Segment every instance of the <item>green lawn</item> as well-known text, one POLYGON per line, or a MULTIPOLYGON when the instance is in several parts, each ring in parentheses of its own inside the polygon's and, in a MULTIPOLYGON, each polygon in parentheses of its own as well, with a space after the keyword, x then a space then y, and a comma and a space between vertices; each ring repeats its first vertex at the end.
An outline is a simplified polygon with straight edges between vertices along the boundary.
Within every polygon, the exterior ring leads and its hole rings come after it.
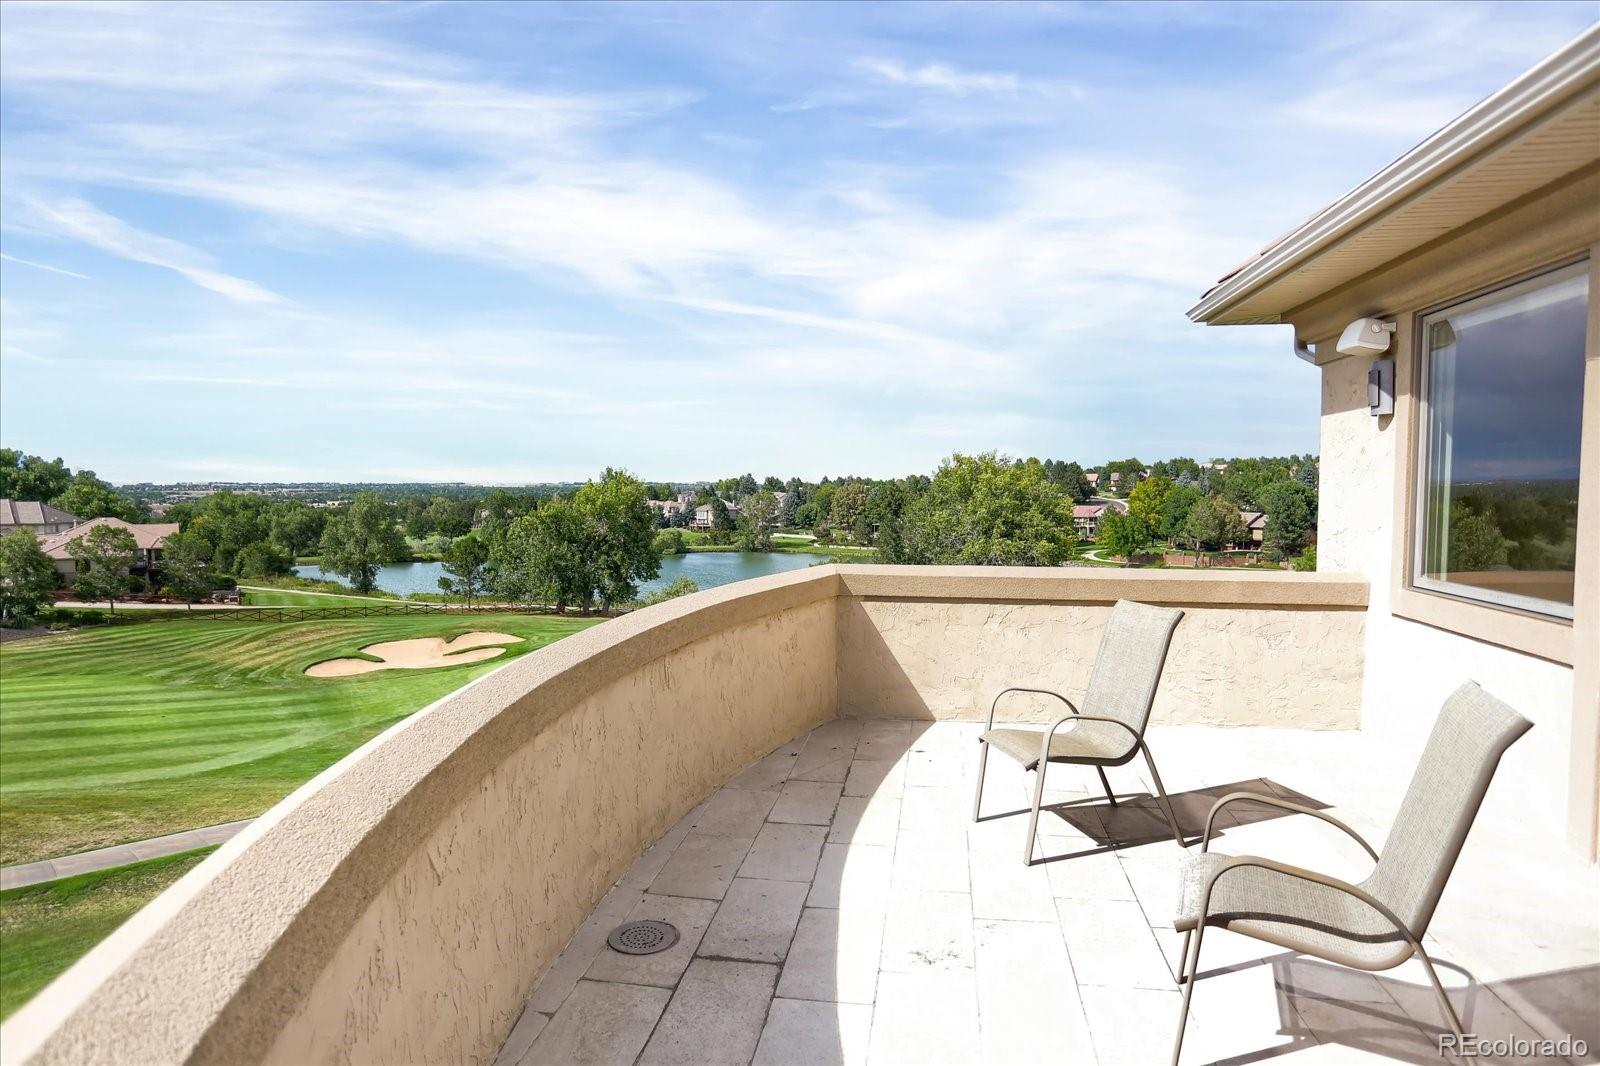
POLYGON ((88 629, 0 646, 0 863, 11 864, 254 816, 387 726, 508 660, 601 620, 489 613, 470 617, 402 617, 273 624, 198 620, 88 629), (350 678, 313 679, 302 675, 304 667, 328 657, 351 655, 369 643, 420 636, 450 637, 474 630, 504 631, 527 638, 493 661, 431 670, 382 671, 350 678))
POLYGON ((0 893, 0 990, 0 1019, 7 1016, 214 849, 207 848, 0 893))

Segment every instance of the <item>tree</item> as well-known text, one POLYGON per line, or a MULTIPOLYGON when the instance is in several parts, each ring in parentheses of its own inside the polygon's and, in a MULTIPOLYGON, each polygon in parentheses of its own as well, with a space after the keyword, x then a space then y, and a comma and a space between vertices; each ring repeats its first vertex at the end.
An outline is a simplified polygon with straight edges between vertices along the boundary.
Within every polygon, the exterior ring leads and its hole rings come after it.
POLYGON ((1276 561, 1296 555, 1305 545, 1308 535, 1316 524, 1316 494, 1310 487, 1296 480, 1282 480, 1270 484, 1258 491, 1257 496, 1267 519, 1263 535, 1263 546, 1268 558, 1276 561))
POLYGON ((313 553, 320 539, 326 518, 326 510, 311 507, 297 501, 283 501, 273 505, 269 525, 268 538, 285 553, 292 557, 313 553))
POLYGON ((1152 539, 1152 530, 1142 518, 1133 513, 1123 514, 1108 510, 1101 521, 1096 543, 1100 548, 1118 556, 1129 557, 1140 554, 1150 547, 1152 539))
POLYGON ((1175 488, 1173 481, 1162 475, 1155 475, 1135 485, 1129 493, 1127 500, 1129 513, 1139 518, 1151 533, 1160 527, 1165 499, 1175 488))
POLYGON ((75 592, 85 600, 107 599, 112 615, 116 601, 126 596, 136 583, 129 572, 138 557, 138 546, 132 533, 122 527, 108 524, 95 526, 85 534, 69 541, 67 548, 77 567, 74 583, 75 592))
POLYGON ((31 530, 19 527, 0 539, 0 619, 10 625, 25 626, 36 618, 40 610, 51 602, 53 590, 57 583, 58 573, 52 561, 40 548, 37 537, 31 530))
POLYGON ((777 522, 778 505, 776 497, 771 491, 763 490, 752 494, 746 501, 739 520, 745 549, 751 551, 770 551, 772 546, 772 534, 777 522))
POLYGON ((1241 542, 1249 535, 1236 508, 1226 500, 1208 496, 1196 501, 1186 516, 1181 531, 1181 538, 1190 542, 1195 550, 1218 550, 1227 545, 1241 542))
POLYGON ((1507 561, 1509 546, 1491 517, 1476 513, 1460 500, 1451 505, 1448 533, 1448 550, 1447 571, 1454 573, 1483 571, 1504 565, 1507 561))
POLYGON ((284 576, 292 573, 292 559, 286 552, 269 541, 256 541, 248 544, 235 556, 234 563, 235 571, 239 576, 265 578, 284 576))
MULTIPOLYGON (((831 497, 831 518, 833 527, 845 534, 854 535, 866 533, 864 523, 869 496, 868 486, 862 482, 857 481, 839 485, 831 497)), ((857 539, 866 540, 864 534, 857 539)))
MULTIPOLYGON (((1180 483, 1175 484, 1162 501, 1159 516, 1153 527, 1155 534, 1171 542, 1181 537, 1185 518, 1196 502, 1203 498, 1202 493, 1194 487, 1180 483)), ((1180 474, 1180 478, 1188 475, 1180 474)))
POLYGON ((902 552, 903 539, 902 526, 904 512, 911 495, 904 485, 896 480, 876 483, 872 488, 866 508, 866 523, 868 527, 868 542, 879 548, 881 557, 891 562, 897 561, 902 552))
POLYGON ((1075 553, 1075 539, 1069 495, 1045 478, 1041 464, 1016 462, 991 451, 974 457, 957 453, 943 462, 928 486, 904 509, 902 561, 915 563, 1055 566, 1075 553))
POLYGON ((471 533, 454 538, 444 552, 443 568, 449 576, 438 578, 439 587, 447 593, 464 596, 469 607, 475 597, 486 591, 488 582, 489 547, 479 536, 471 533))
POLYGON ((196 535, 179 533, 164 538, 160 571, 162 590, 167 596, 186 602, 191 611, 194 601, 207 597, 215 588, 214 575, 210 567, 209 546, 196 535))
POLYGON ((365 593, 375 588, 378 567, 404 559, 408 548, 397 527, 393 508, 376 492, 364 491, 357 494, 345 512, 328 520, 321 540, 322 568, 347 578, 357 591, 365 593))
POLYGON ((92 471, 82 470, 73 475, 66 488, 50 501, 52 505, 85 520, 100 517, 116 517, 128 521, 137 521, 147 516, 146 510, 121 496, 107 483, 97 477, 92 471))
POLYGON ((40 456, 28 455, 14 449, 0 448, 0 498, 31 501, 50 501, 66 491, 72 475, 61 458, 46 460, 40 456))
POLYGON ((660 553, 656 547, 653 520, 642 483, 625 472, 607 469, 599 482, 586 483, 569 499, 550 500, 533 512, 513 521, 494 559, 497 588, 511 598, 542 597, 562 609, 574 603, 587 612, 597 598, 604 607, 635 598, 638 582, 659 575, 660 553))

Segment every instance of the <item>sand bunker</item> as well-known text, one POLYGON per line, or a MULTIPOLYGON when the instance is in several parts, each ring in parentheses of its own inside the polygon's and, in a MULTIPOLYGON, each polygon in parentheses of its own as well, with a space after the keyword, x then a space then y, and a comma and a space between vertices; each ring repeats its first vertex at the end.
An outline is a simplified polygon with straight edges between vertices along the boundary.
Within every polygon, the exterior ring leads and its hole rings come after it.
POLYGON ((447 642, 438 636, 377 643, 363 647, 360 651, 383 661, 352 658, 343 658, 323 661, 306 668, 304 674, 315 677, 344 677, 391 669, 428 669, 482 661, 502 655, 506 649, 488 645, 501 645, 519 642, 524 638, 509 634, 493 632, 470 632, 447 642))

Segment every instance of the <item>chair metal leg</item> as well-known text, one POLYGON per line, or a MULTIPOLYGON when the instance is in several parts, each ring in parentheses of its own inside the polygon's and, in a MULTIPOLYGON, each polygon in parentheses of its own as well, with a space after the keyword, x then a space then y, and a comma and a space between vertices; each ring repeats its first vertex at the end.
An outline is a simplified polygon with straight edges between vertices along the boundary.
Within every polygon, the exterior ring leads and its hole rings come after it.
POLYGON ((1460 1020, 1448 998, 1438 977, 1432 962, 1419 942, 1416 946, 1416 953, 1427 971, 1440 1005, 1456 1041, 1456 1049, 1460 1048, 1464 1041, 1463 1029, 1460 1020))
POLYGON ((1157 793, 1159 803, 1162 808, 1176 841, 1181 848, 1185 848, 1189 845, 1185 840, 1177 821, 1172 806, 1162 783, 1151 753, 1147 745, 1141 739, 1139 746, 1149 767, 1157 793))
POLYGON ((980 757, 977 778, 977 783, 973 807, 973 822, 980 821, 981 800, 985 776, 987 757, 989 753, 989 742, 980 740, 980 757))
POLYGON ((1117 801, 1109 783, 1107 776, 1104 771, 1103 767, 1095 766, 1096 770, 1102 783, 1103 788, 1109 803, 1113 807, 1117 807, 1117 801))
POLYGON ((1171 1066, 1178 1066, 1182 1043, 1193 990, 1196 983, 1195 976, 1198 971, 1198 960, 1205 924, 1203 918, 1193 931, 1192 945, 1186 940, 1185 962, 1182 966, 1190 978, 1182 985, 1184 989, 1171 1060, 1171 1066))
POLYGON ((1045 772, 1049 761, 1040 759, 1036 772, 1036 780, 1030 816, 1024 848, 1024 866, 1032 865, 1037 825, 1042 802, 1045 780, 1045 772))
POLYGON ((1189 946, 1195 931, 1191 929, 1185 932, 1180 951, 1179 960, 1180 966, 1176 981, 1180 986, 1185 984, 1189 977, 1185 968, 1187 964, 1187 958, 1189 946))

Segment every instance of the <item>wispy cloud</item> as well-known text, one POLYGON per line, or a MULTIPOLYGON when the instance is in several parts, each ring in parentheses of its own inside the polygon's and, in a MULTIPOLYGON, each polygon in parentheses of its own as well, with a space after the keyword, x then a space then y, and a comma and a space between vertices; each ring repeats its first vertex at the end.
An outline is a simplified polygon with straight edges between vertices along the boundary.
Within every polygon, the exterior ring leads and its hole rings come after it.
POLYGON ((11 262, 52 273, 69 277, 80 280, 91 280, 90 276, 82 273, 12 255, 8 253, 0 252, 0 260, 11 262))
POLYGON ((187 244, 140 230, 82 200, 61 199, 52 202, 30 201, 27 206, 38 225, 112 255, 173 271, 196 285, 232 300, 247 303, 280 303, 283 298, 254 282, 216 270, 211 257, 187 244))
POLYGON ((913 67, 897 59, 873 58, 862 58, 855 63, 860 70, 892 84, 935 90, 960 95, 977 93, 996 94, 1015 94, 1021 86, 1021 80, 1016 73, 965 71, 943 63, 931 62, 913 67))

